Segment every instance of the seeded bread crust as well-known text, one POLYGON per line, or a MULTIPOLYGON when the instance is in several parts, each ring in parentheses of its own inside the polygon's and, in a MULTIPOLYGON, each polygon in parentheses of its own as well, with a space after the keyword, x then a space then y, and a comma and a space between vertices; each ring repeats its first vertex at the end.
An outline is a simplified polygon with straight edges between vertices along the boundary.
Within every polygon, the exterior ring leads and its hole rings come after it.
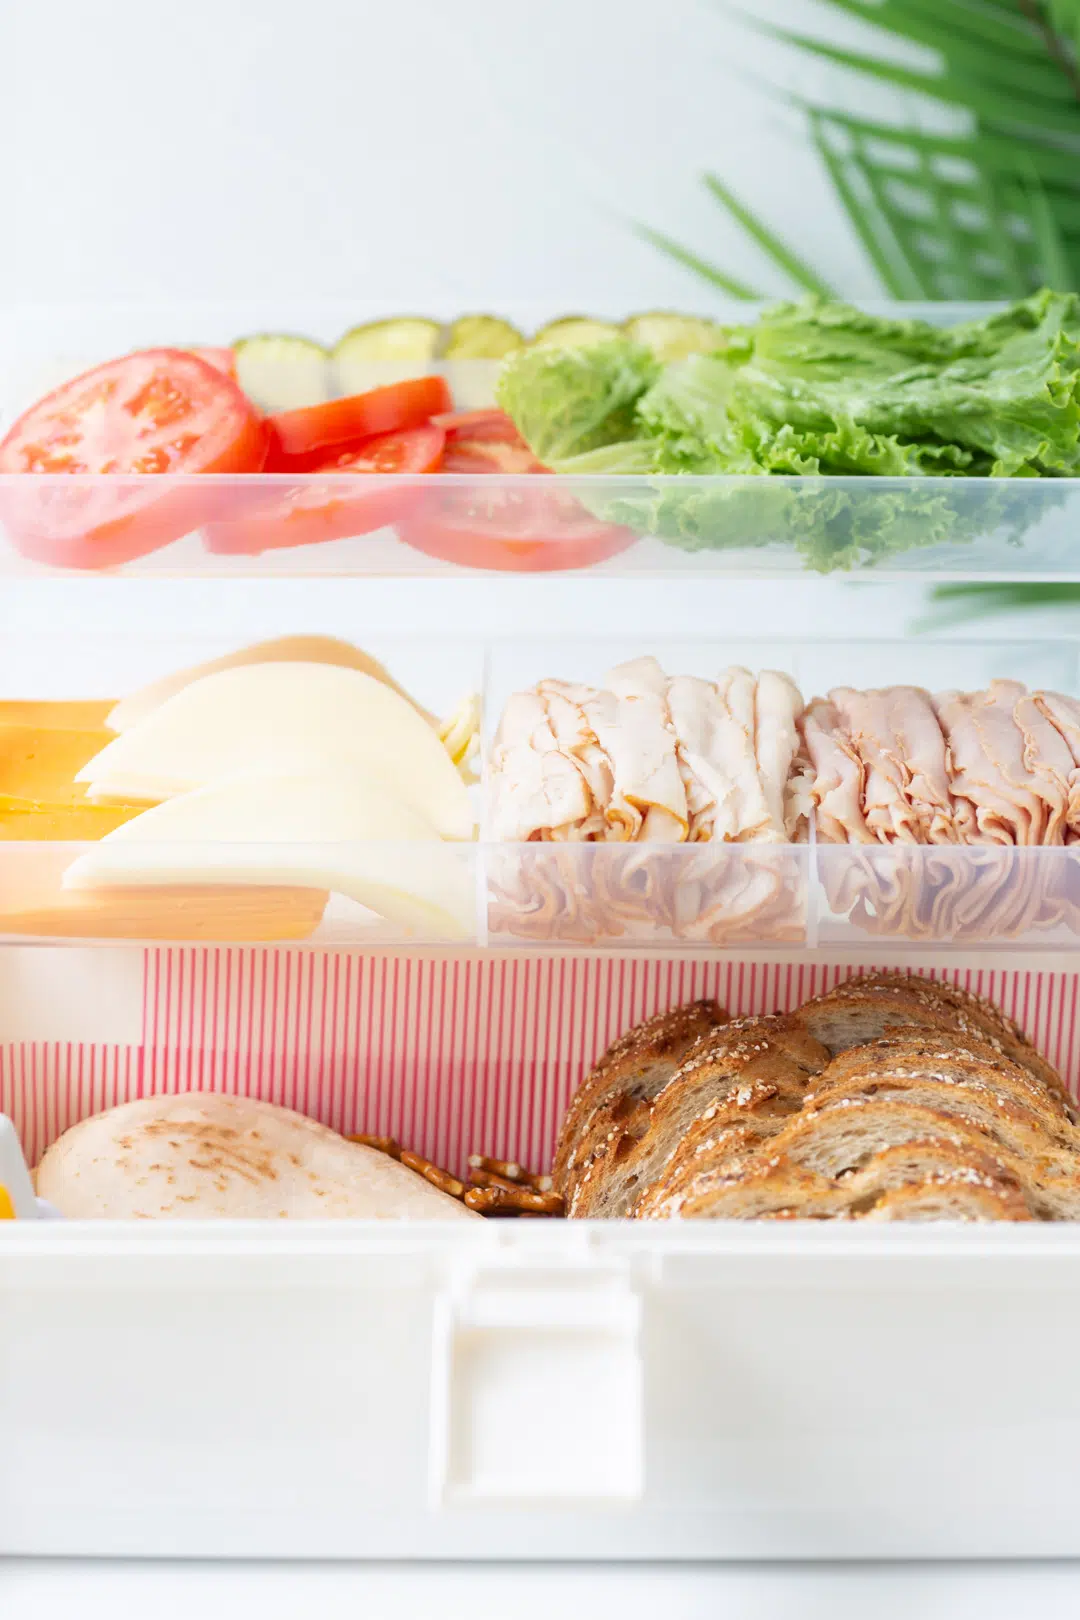
POLYGON ((729 1021, 727 1012, 714 1000, 703 999, 663 1012, 628 1031, 606 1049, 571 1102, 557 1142, 552 1174, 554 1189, 571 1205, 577 1188, 596 1155, 602 1152, 613 1131, 632 1124, 640 1107, 647 1107, 672 1076, 697 1040, 729 1021))
POLYGON ((864 974, 845 981, 826 994, 804 1004, 796 1016, 834 1054, 908 1024, 931 1028, 950 1028, 988 1043, 1027 1069, 1060 1097, 1072 1119, 1075 1107, 1054 1067, 1040 1055, 1018 1025, 987 1000, 951 983, 912 974, 864 974))
POLYGON ((796 1116, 755 1144, 724 1133, 691 1132, 661 1178, 639 1201, 634 1211, 640 1218, 749 1218, 773 1207, 812 1217, 897 1218, 910 1205, 901 1199, 883 1207, 885 1195, 928 1180, 940 1187, 937 1199, 924 1201, 921 1219, 934 1207, 942 1218, 984 1218, 967 1207, 990 1202, 959 1195, 958 1188, 978 1186, 994 1191, 996 1218, 1071 1219, 1080 1208, 1080 1135, 1064 1114, 1059 1097, 991 1046, 945 1033, 932 1038, 911 1032, 847 1050, 824 1068, 796 1116), (909 1166, 908 1181, 896 1182, 896 1166, 909 1166))
POLYGON ((773 1219, 1080 1220, 1080 1134, 1072 1101, 1058 1075, 1014 1022, 988 1002, 952 984, 904 974, 866 974, 844 983, 790 1015, 714 1022, 691 1044, 687 1037, 709 1003, 655 1020, 616 1044, 590 1077, 564 1128, 561 1165, 569 1215, 579 1217, 773 1219))
POLYGON ((568 1212, 574 1215, 613 1218, 630 1216, 640 1192, 661 1178, 689 1131, 703 1120, 759 1132, 777 1127, 801 1107, 808 1086, 828 1063, 828 1052, 790 1017, 761 1017, 735 1020, 700 1038, 651 1104, 642 1103, 631 1120, 614 1125, 574 1189, 568 1212))

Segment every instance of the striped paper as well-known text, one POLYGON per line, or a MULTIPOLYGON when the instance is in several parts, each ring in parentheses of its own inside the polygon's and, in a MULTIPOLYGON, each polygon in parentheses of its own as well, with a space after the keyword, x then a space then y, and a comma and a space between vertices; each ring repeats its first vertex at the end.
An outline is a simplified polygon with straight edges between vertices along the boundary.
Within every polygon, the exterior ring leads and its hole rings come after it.
MULTIPOLYGON (((818 963, 649 957, 465 955, 451 958, 277 949, 176 948, 145 953, 141 1037, 133 1043, 5 1042, 0 1028, 0 1111, 13 1118, 32 1164, 69 1125, 104 1108, 144 1095, 204 1090, 259 1097, 306 1113, 341 1131, 387 1135, 458 1172, 472 1151, 546 1168, 567 1101, 601 1051, 623 1031, 657 1011, 704 995, 714 996, 734 1014, 789 1010, 871 963, 838 967, 818 963)), ((1079 1069, 1076 1020, 1080 973, 987 969, 940 974, 990 999, 1018 1021, 1074 1088, 1079 1069)))

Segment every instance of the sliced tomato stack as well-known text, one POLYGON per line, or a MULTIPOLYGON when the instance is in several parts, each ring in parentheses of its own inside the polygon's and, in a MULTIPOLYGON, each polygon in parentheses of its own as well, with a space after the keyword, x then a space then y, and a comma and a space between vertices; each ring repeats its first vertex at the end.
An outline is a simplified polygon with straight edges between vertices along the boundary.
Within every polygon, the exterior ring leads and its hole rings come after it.
POLYGON ((70 480, 5 480, 0 495, 0 512, 19 551, 38 562, 75 569, 105 569, 143 557, 196 528, 206 515, 210 487, 201 488, 187 474, 259 472, 265 463, 268 445, 267 428, 240 389, 219 366, 187 351, 163 349, 140 352, 97 368, 50 393, 19 418, 0 443, 0 473, 73 475, 70 480))
POLYGON ((625 550, 635 538, 631 531, 595 520, 572 494, 562 490, 519 435, 511 419, 499 410, 479 410, 436 418, 447 435, 441 471, 451 473, 513 476, 543 474, 544 478, 497 486, 489 492, 472 484, 464 487, 440 486, 424 492, 424 500, 397 526, 400 538, 425 554, 472 569, 531 572, 568 570, 591 566, 625 550))
POLYGON ((319 405, 268 417, 269 451, 266 471, 304 475, 294 482, 262 487, 249 495, 239 491, 239 510, 230 519, 207 526, 207 548, 218 554, 253 554, 362 535, 399 521, 419 498, 420 486, 402 476, 429 473, 439 469, 446 439, 445 430, 433 420, 446 411, 451 399, 444 379, 426 376, 319 405))
POLYGON ((0 512, 19 551, 40 563, 100 571, 134 561, 201 527, 211 552, 247 556, 358 536, 392 524, 405 542, 428 555, 473 569, 535 571, 586 567, 614 555, 633 542, 631 532, 595 520, 540 464, 505 413, 495 409, 454 412, 447 383, 438 375, 419 378, 263 418, 236 383, 235 355, 228 349, 159 349, 136 353, 97 368, 56 390, 26 412, 0 441, 0 473, 39 474, 45 478, 0 479, 0 512), (255 482, 230 476, 217 483, 190 474, 275 474, 255 482))
POLYGON ((541 473, 547 470, 522 439, 510 417, 497 408, 451 413, 434 419, 446 433, 446 447, 441 470, 447 473, 476 474, 502 474, 541 473))
POLYGON ((443 431, 430 424, 375 436, 354 449, 339 450, 321 458, 317 465, 304 467, 302 480, 259 490, 245 501, 236 517, 207 526, 206 545, 215 554, 258 554, 266 551, 308 545, 366 534, 399 521, 421 494, 419 487, 388 482, 402 475, 428 473, 438 469, 444 445, 443 431))

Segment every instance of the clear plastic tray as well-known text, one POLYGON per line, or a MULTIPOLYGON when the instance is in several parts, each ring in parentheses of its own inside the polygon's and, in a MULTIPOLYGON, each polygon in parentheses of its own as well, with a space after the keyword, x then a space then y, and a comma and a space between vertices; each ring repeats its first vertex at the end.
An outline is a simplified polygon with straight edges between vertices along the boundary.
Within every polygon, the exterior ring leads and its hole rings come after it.
MULTIPOLYGON (((1074 541, 1080 509, 1080 479, 596 478, 557 481, 563 521, 552 523, 553 479, 450 476, 364 480, 365 491, 403 510, 401 521, 315 543, 282 545, 281 502, 356 496, 356 479, 315 476, 168 479, 169 498, 182 512, 158 545, 148 516, 98 547, 78 543, 91 524, 75 510, 88 501, 103 522, 145 499, 147 479, 117 478, 78 479, 0 475, 0 577, 90 565, 134 574, 205 576, 437 576, 507 569, 518 572, 582 569, 604 576, 793 576, 845 566, 876 578, 1079 580, 1080 553, 1074 541), (567 520, 576 503, 602 523, 622 530, 622 535, 587 533, 567 520), (435 533, 434 552, 416 544, 425 530, 435 533), (260 524, 269 549, 251 549, 260 524), (483 518, 470 532, 469 512, 483 518)), ((0 313, 0 429, 49 387, 119 353, 165 342, 231 343, 240 332, 295 331, 331 344, 348 326, 388 314, 383 304, 184 306, 153 308, 38 308, 0 313)), ((492 399, 493 371, 489 361, 455 361, 443 367, 459 402, 472 406, 492 399)), ((986 312, 981 305, 868 304, 873 311, 955 322, 986 312)), ((507 306, 502 312, 528 331, 551 319, 552 310, 507 306)), ((720 300, 710 312, 719 320, 752 320, 755 306, 720 300)), ((607 311, 614 320, 633 312, 607 311)))
MULTIPOLYGON (((62 889, 63 872, 88 845, 0 840, 0 941, 286 943, 352 947, 423 946, 615 951, 834 948, 1051 949, 1080 944, 1080 848, 941 848, 819 844, 812 823, 807 843, 731 845, 496 843, 489 832, 487 783, 474 789, 479 837, 476 843, 437 846, 454 902, 454 924, 412 931, 367 909, 319 878, 343 864, 373 875, 409 860, 408 846, 255 845, 178 850, 217 867, 222 878, 193 887, 76 895, 62 889), (301 889, 297 872, 314 874, 301 889)), ((522 637, 488 640, 379 638, 357 628, 354 637, 433 713, 445 713, 469 691, 483 696, 482 755, 484 761, 508 696, 548 675, 593 682, 622 659, 652 652, 670 672, 713 675, 730 663, 786 670, 808 698, 839 684, 878 686, 895 682, 976 689, 1001 676, 1057 690, 1080 691, 1079 649, 1071 643, 686 641, 522 637)), ((259 639, 257 633, 238 637, 106 635, 7 635, 0 639, 0 698, 115 698, 149 681, 259 639)))
POLYGON ((106 477, 0 474, 0 577, 89 572, 166 577, 422 576, 569 571, 620 577, 785 577, 858 574, 877 579, 1080 580, 1080 480, 614 477, 297 475, 106 477), (387 517, 369 528, 374 506, 387 517))

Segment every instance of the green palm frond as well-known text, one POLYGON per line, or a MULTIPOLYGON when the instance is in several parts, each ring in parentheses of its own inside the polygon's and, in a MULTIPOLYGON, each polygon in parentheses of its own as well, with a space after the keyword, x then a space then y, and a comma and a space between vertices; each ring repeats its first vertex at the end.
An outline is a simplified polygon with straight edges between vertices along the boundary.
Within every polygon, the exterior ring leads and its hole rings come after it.
POLYGON ((716 174, 705 175, 705 183, 713 195, 774 262, 803 290, 827 297, 835 296, 833 289, 801 258, 754 216, 723 183, 716 174))
POLYGON ((972 582, 940 585, 934 588, 930 596, 931 610, 911 628, 916 632, 948 628, 996 613, 1043 608, 1080 607, 1080 585, 1050 582, 972 582))
MULTIPOLYGON (((820 0, 828 7, 895 38, 934 51, 937 65, 922 69, 899 64, 885 48, 842 49, 809 34, 755 22, 760 32, 849 74, 906 94, 913 112, 905 122, 874 122, 839 108, 796 100, 830 181, 886 294, 916 300, 1013 298, 1047 283, 1065 291, 1080 286, 1080 0, 820 0), (928 98, 965 117, 960 132, 934 133, 916 113, 928 98)), ((706 182, 723 208, 790 283, 805 290, 824 290, 824 280, 796 249, 779 238, 712 175, 706 182)), ((689 264, 690 254, 664 238, 662 244, 689 264)), ((704 268, 717 283, 722 274, 705 261, 704 268)))
POLYGON ((1066 52, 1071 51, 1072 70, 1076 78, 1077 61, 1080 57, 1080 0, 1046 0, 1045 8, 1049 24, 1063 43, 1066 52))
POLYGON ((710 263, 663 233, 646 226, 638 226, 639 235, 704 280, 735 298, 753 300, 762 296, 747 284, 710 263))

